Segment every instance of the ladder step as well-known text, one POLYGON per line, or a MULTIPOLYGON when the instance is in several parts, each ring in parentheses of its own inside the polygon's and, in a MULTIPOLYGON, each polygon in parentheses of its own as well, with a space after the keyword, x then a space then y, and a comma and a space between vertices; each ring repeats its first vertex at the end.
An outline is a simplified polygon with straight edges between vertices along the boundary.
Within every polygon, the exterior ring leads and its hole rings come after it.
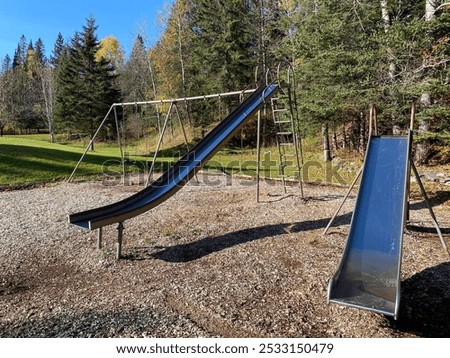
POLYGON ((291 121, 287 120, 283 121, 275 121, 275 124, 280 124, 291 123, 291 121))
POLYGON ((295 144, 293 143, 280 143, 281 146, 292 146, 295 144))
POLYGON ((280 109, 274 109, 273 112, 275 113, 280 112, 284 112, 288 110, 287 108, 284 108, 280 109))
POLYGON ((274 102, 278 101, 279 100, 289 100, 288 96, 283 96, 279 97, 273 97, 270 99, 274 102))
POLYGON ((294 133, 292 132, 287 131, 285 132, 278 132, 277 135, 291 135, 294 133))

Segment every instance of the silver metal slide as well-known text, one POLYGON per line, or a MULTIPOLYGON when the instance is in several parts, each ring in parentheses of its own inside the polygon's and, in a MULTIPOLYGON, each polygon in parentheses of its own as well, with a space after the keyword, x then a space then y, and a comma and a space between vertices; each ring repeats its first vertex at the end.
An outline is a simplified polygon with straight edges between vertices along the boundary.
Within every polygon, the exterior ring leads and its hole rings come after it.
POLYGON ((88 230, 94 230, 113 223, 119 223, 150 210, 169 198, 179 190, 200 170, 202 166, 218 152, 222 146, 233 137, 246 122, 250 118, 263 106, 266 101, 279 91, 279 86, 275 84, 261 86, 208 134, 173 166, 160 177, 146 188, 128 198, 113 204, 82 212, 69 215, 68 220, 72 224, 88 230))
POLYGON ((407 136, 392 137, 388 136, 377 136, 371 137, 366 154, 361 182, 350 227, 349 235, 344 253, 339 268, 329 283, 328 290, 328 301, 347 306, 361 308, 397 318, 400 298, 400 276, 403 234, 406 217, 410 170, 410 152, 412 132, 407 136))

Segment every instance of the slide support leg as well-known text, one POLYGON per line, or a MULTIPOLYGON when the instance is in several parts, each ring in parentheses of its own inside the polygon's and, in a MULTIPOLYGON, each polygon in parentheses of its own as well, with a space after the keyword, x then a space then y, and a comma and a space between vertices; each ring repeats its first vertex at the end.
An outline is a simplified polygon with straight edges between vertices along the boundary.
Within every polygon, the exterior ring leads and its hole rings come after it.
POLYGON ((435 227, 439 237, 442 245, 444 249, 450 257, 450 252, 448 248, 444 239, 435 215, 430 203, 424 187, 419 174, 413 162, 411 160, 411 166, 413 170, 422 195, 424 199, 435 227))
POLYGON ((100 250, 102 249, 102 229, 101 226, 98 230, 97 243, 97 249, 100 250))
POLYGON ((117 228, 118 232, 118 238, 117 245, 116 258, 119 260, 121 258, 122 254, 122 248, 123 234, 124 226, 122 222, 120 222, 117 228))

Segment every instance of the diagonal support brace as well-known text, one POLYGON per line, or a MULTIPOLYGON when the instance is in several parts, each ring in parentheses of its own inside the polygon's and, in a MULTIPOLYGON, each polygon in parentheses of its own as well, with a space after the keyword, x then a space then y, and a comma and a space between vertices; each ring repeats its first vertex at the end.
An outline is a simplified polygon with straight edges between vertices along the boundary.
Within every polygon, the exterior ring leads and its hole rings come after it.
POLYGON ((411 161, 411 166, 413 170, 415 177, 420 189, 422 195, 425 201, 431 217, 439 237, 442 245, 444 249, 450 257, 450 252, 448 248, 444 239, 437 220, 427 195, 419 174, 412 160, 411 161))
POLYGON ((355 185, 362 173, 363 167, 362 165, 350 186, 347 192, 340 205, 329 222, 322 235, 326 235, 331 226, 342 208, 344 204, 348 198, 355 185))

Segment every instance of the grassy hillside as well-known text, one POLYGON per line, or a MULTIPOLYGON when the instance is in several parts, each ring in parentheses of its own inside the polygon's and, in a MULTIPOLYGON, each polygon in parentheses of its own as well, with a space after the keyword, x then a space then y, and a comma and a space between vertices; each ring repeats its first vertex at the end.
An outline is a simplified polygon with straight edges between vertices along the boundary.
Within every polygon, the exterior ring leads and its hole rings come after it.
MULTIPOLYGON (((29 136, 7 136, 0 138, 0 185, 11 184, 19 184, 38 181, 45 181, 60 180, 68 178, 80 157, 83 151, 82 144, 74 145, 75 144, 66 145, 46 142, 47 136, 37 135, 29 136)), ((106 161, 121 158, 118 149, 108 146, 97 145, 95 152, 89 153, 84 160, 79 172, 79 177, 87 176, 101 173, 102 166, 106 161)))
MULTIPOLYGON (((28 135, 26 136, 5 136, 0 138, 0 185, 11 185, 42 181, 57 181, 67 179, 71 173, 84 150, 88 142, 49 143, 46 135, 28 135)), ((321 181, 343 183, 351 181, 361 162, 361 157, 343 153, 343 159, 335 159, 332 164, 325 165, 322 160, 321 152, 314 140, 308 140, 305 144, 303 176, 306 181, 321 181)), ((120 174, 122 170, 120 166, 120 152, 116 143, 96 143, 94 152, 89 151, 77 172, 76 180, 83 180, 95 177, 101 178, 105 175, 120 174)), ((256 176, 256 149, 224 148, 204 167, 208 170, 221 171, 236 174, 256 176)), ((126 172, 145 171, 152 158, 150 149, 154 150, 156 138, 130 143, 125 143, 124 150, 126 158, 126 172)), ((181 155, 185 153, 186 148, 180 136, 175 133, 173 137, 169 135, 165 140, 155 167, 159 170, 165 169, 181 155)), ((275 178, 279 177, 278 152, 276 148, 263 148, 261 158, 261 176, 275 178)), ((294 172, 293 168, 287 168, 287 174, 293 176, 294 172)))

